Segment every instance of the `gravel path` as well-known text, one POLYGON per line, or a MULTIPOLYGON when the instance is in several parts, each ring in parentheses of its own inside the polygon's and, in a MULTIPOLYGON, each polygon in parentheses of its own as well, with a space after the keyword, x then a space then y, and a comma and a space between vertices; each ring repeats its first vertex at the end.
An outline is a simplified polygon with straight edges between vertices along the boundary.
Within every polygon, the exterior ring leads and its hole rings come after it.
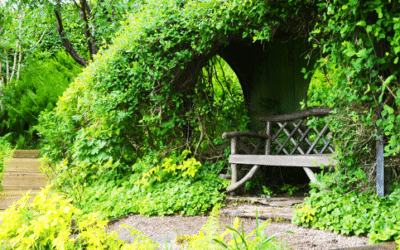
MULTIPOLYGON (((125 224, 132 225, 146 236, 153 239, 162 246, 163 250, 165 247, 165 237, 167 237, 169 247, 173 246, 173 249, 181 249, 174 242, 175 237, 179 235, 174 230, 182 234, 189 235, 193 235, 198 234, 202 226, 207 222, 208 218, 204 216, 184 217, 177 216, 155 217, 149 217, 138 215, 133 215, 124 219, 109 226, 110 231, 114 231, 118 229, 120 225, 125 224)), ((305 228, 293 225, 288 222, 272 222, 266 229, 267 236, 280 232, 293 231, 298 234, 283 234, 276 239, 286 240, 291 249, 298 250, 312 249, 321 250, 325 250, 347 247, 368 245, 368 238, 355 236, 349 237, 334 234, 333 232, 305 228)), ((255 219, 242 219, 246 234, 252 231, 256 225, 255 219)), ((225 231, 224 224, 230 226, 232 225, 234 218, 223 216, 219 216, 220 228, 225 231)), ((120 238, 127 239, 131 239, 128 229, 121 228, 118 232, 120 238)), ((260 224, 266 220, 259 220, 260 224)))

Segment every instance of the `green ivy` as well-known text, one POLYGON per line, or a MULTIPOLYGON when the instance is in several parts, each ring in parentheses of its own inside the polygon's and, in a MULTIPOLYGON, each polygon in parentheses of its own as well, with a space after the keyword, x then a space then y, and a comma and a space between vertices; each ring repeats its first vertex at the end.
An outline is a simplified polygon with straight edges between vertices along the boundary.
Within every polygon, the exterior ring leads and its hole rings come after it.
POLYGON ((119 175, 119 162, 107 162, 92 166, 83 162, 79 164, 70 163, 66 161, 52 166, 45 164, 43 170, 48 174, 57 176, 51 180, 55 187, 73 199, 73 203, 85 213, 100 211, 103 218, 113 218, 132 213, 139 213, 145 215, 163 215, 180 213, 190 215, 203 214, 216 205, 222 206, 225 194, 220 192, 229 185, 229 181, 216 177, 224 166, 223 162, 213 163, 207 162, 202 164, 194 159, 186 157, 189 152, 185 151, 181 154, 172 154, 168 157, 162 158, 159 152, 153 152, 131 166, 131 175, 119 175))
POLYGON ((304 204, 294 212, 292 223, 306 227, 310 226, 313 228, 332 231, 337 234, 348 235, 364 235, 369 237, 369 242, 372 244, 400 239, 399 227, 400 225, 400 207, 398 203, 400 193, 400 189, 396 188, 391 194, 381 198, 371 192, 360 192, 356 190, 343 194, 330 191, 312 192, 311 196, 306 198, 304 204))

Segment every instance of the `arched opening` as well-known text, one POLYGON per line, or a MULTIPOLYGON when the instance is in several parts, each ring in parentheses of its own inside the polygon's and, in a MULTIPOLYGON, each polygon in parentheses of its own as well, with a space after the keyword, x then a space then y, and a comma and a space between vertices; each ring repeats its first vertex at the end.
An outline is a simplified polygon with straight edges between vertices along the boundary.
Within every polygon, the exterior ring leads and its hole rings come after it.
MULTIPOLYGON (((210 111, 215 110, 215 113, 206 114, 214 118, 208 120, 212 122, 207 125, 206 131, 202 131, 203 135, 200 135, 200 140, 207 140, 211 137, 214 142, 219 141, 227 147, 230 141, 221 141, 220 136, 222 133, 232 131, 248 131, 254 129, 248 116, 251 103, 250 98, 254 97, 251 92, 252 88, 248 81, 244 77, 240 77, 242 70, 235 65, 235 60, 231 60, 229 64, 226 60, 218 55, 214 55, 202 70, 202 74, 196 87, 196 95, 207 101, 202 103, 200 99, 194 102, 205 107, 210 111), (212 98, 214 107, 210 108, 210 100, 212 98)), ((298 187, 298 193, 307 191, 308 185, 310 181, 307 175, 302 168, 265 166, 261 168, 256 174, 252 180, 248 182, 239 192, 251 195, 263 193, 264 186, 276 194, 283 193, 287 193, 288 187, 298 187)), ((268 110, 281 109, 272 100, 267 106, 268 110)), ((247 173, 251 166, 240 165, 242 177, 247 173)), ((229 176, 230 172, 230 167, 225 156, 226 164, 222 173, 229 176)), ((203 143, 204 149, 209 146, 208 150, 212 150, 211 143, 203 143)), ((268 84, 261 86, 266 89, 265 95, 268 96, 268 84)), ((201 152, 201 146, 196 148, 196 153, 201 152)), ((204 159, 207 159, 207 152, 203 151, 204 155, 204 159)), ((258 132, 265 130, 265 123, 264 125, 258 132)), ((261 111, 260 113, 268 114, 268 112, 261 111)), ((262 101, 263 95, 260 95, 262 101)), ((300 103, 295 104, 300 106, 300 103)))

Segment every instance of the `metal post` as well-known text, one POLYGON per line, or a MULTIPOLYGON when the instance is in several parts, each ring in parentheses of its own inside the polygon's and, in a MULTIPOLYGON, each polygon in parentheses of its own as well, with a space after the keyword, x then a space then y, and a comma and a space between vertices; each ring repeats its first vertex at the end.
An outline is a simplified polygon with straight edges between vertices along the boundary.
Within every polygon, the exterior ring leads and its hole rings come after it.
POLYGON ((378 196, 380 197, 384 197, 384 147, 384 143, 383 136, 381 132, 379 127, 377 129, 378 135, 376 143, 377 158, 376 159, 377 166, 376 170, 377 170, 376 190, 378 196))
MULTIPOLYGON (((235 164, 231 164, 231 185, 232 185, 237 182, 237 165, 235 164)), ((237 154, 236 153, 237 137, 233 137, 232 139, 231 137, 231 155, 237 154)), ((231 195, 236 195, 236 193, 234 192, 232 192, 231 195)))
POLYGON ((272 123, 268 121, 266 124, 266 133, 267 137, 265 149, 265 154, 268 155, 270 154, 271 144, 272 141, 271 140, 272 123))

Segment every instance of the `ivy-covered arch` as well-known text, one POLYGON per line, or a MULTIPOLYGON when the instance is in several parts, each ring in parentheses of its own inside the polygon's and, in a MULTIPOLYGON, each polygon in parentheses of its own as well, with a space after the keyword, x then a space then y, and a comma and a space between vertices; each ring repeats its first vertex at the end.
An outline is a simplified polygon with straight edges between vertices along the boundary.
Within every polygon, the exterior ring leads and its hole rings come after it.
MULTIPOLYGON (((194 149, 199 145, 202 129, 196 121, 196 111, 192 107, 200 102, 204 91, 194 99, 203 67, 215 55, 220 54, 234 69, 239 77, 249 106, 261 112, 283 112, 299 109, 298 103, 305 96, 308 81, 303 79, 300 69, 304 68, 306 73, 311 73, 317 67, 341 69, 330 75, 331 87, 320 91, 312 104, 323 103, 327 106, 342 108, 332 127, 349 136, 338 141, 339 156, 343 161, 343 166, 358 169, 360 165, 366 166, 372 174, 374 170, 371 156, 366 164, 361 155, 373 155, 372 151, 359 146, 355 152, 350 142, 355 138, 372 149, 376 140, 370 139, 384 130, 386 155, 392 155, 393 167, 398 161, 400 135, 398 127, 399 85, 397 78, 400 29, 398 5, 394 2, 368 1, 296 1, 249 1, 245 0, 221 1, 212 0, 192 1, 164 0, 166 1, 147 1, 124 23, 110 46, 100 51, 88 68, 82 73, 64 94, 55 110, 41 116, 39 129, 47 145, 44 150, 54 162, 67 158, 72 161, 94 163, 107 160, 119 160, 128 170, 131 164, 151 150, 170 150, 184 147, 194 149), (253 53, 263 60, 239 60, 253 53), (355 133, 349 130, 357 126, 364 128, 355 133), (280 91, 289 83, 292 91, 280 91), (277 70, 277 66, 287 69, 289 73, 277 70), (238 51, 246 51, 240 57, 238 51), (264 91, 272 96, 263 96, 264 91), (280 107, 276 111, 269 107, 280 107)), ((345 185, 347 179, 337 177, 345 185)), ((227 120, 234 117, 231 113, 227 120)))
MULTIPOLYGON (((242 45, 241 52, 250 49, 251 53, 267 53, 268 41, 274 37, 274 33, 290 32, 303 27, 294 37, 305 36, 303 23, 311 25, 309 20, 305 21, 304 13, 312 17, 309 4, 294 3, 288 4, 260 1, 193 1, 185 3, 180 1, 168 0, 161 4, 157 1, 150 1, 143 6, 127 20, 108 49, 103 49, 86 70, 82 73, 61 98, 55 111, 43 115, 41 119, 42 133, 49 144, 48 152, 51 159, 59 160, 67 157, 76 161, 91 161, 115 159, 131 164, 137 156, 143 156, 142 145, 149 145, 150 148, 159 149, 167 145, 171 148, 180 146, 183 142, 179 138, 184 137, 188 122, 187 115, 193 105, 192 98, 203 67, 216 53, 226 57, 238 71, 247 97, 254 95, 247 78, 253 77, 251 69, 237 65, 242 60, 234 58, 234 54, 230 50, 239 44, 234 41, 243 41, 249 45, 242 45), (271 5, 281 6, 286 9, 271 8, 271 5)), ((255 106, 260 98, 256 97, 254 103, 248 98, 250 105, 255 106)), ((279 50, 276 55, 267 58, 280 59, 279 50)), ((255 61, 247 57, 248 63, 255 61)), ((293 59, 287 55, 287 62, 293 59)), ((272 59, 269 66, 275 65, 272 59)), ((292 50, 285 49, 285 54, 292 50)), ((291 109, 298 106, 291 104, 291 109)))

